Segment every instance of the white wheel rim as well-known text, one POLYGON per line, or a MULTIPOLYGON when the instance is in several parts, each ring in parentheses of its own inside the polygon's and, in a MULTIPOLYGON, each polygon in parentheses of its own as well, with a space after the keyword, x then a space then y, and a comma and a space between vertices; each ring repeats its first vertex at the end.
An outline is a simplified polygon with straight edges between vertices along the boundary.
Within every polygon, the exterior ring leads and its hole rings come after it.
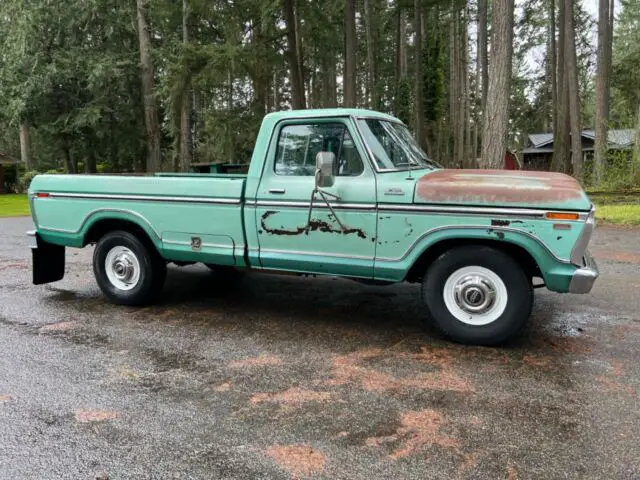
POLYGON ((123 246, 115 246, 107 254, 105 260, 105 271, 108 279, 113 286, 120 290, 127 291, 135 288, 139 281, 141 272, 140 263, 136 255, 129 249, 123 246))
POLYGON ((460 269, 450 275, 445 284, 443 292, 444 300, 448 310, 457 320, 468 325, 477 326, 484 326, 492 323, 502 316, 506 308, 508 300, 508 294, 506 286, 501 278, 494 272, 486 268, 478 266, 469 266, 460 269))

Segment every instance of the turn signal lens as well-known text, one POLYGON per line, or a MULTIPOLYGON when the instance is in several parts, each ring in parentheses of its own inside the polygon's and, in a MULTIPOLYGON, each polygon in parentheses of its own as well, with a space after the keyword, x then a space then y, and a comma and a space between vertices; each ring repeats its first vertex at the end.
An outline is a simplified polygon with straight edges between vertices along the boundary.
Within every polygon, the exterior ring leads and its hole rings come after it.
POLYGON ((580 216, 578 213, 553 212, 550 212, 546 213, 546 218, 550 220, 557 220, 574 221, 579 220, 580 216))
POLYGON ((35 194, 36 199, 37 198, 47 198, 51 195, 49 193, 39 192, 35 194))

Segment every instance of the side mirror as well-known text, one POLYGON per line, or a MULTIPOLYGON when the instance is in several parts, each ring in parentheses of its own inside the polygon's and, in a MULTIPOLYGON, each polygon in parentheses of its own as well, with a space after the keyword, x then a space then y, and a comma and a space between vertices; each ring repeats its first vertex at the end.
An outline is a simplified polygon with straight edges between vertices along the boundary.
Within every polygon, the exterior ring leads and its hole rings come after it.
POLYGON ((336 157, 334 153, 330 152, 319 152, 316 157, 316 164, 315 183, 317 188, 324 188, 333 186, 335 182, 334 170, 336 162, 336 157))

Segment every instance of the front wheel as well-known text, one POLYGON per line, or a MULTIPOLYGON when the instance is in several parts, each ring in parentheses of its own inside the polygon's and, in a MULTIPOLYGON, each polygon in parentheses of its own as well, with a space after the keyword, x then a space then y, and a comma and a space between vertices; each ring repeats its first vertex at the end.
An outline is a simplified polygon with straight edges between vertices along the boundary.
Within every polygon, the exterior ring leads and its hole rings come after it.
POLYGON ((114 231, 107 234, 99 240, 95 249, 93 259, 93 269, 98 284, 103 293, 114 303, 122 305, 142 305, 150 303, 156 299, 164 283, 166 275, 166 264, 153 248, 146 246, 137 236, 125 231, 114 231))
POLYGON ((423 280, 422 296, 430 316, 444 333, 453 340, 461 343, 488 346, 502 343, 519 332, 529 318, 533 302, 533 290, 530 280, 522 268, 511 256, 497 249, 481 246, 466 246, 449 250, 443 254, 430 265, 423 280))

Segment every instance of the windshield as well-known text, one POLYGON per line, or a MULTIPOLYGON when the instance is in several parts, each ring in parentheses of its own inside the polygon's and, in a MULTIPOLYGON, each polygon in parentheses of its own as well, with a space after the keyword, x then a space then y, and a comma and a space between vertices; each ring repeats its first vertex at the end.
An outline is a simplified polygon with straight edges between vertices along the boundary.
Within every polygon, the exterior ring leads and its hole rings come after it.
POLYGON ((418 168, 442 168, 436 162, 428 158, 409 131, 407 127, 400 123, 375 119, 362 119, 358 121, 366 142, 370 148, 379 169, 384 170, 402 170, 418 168))

